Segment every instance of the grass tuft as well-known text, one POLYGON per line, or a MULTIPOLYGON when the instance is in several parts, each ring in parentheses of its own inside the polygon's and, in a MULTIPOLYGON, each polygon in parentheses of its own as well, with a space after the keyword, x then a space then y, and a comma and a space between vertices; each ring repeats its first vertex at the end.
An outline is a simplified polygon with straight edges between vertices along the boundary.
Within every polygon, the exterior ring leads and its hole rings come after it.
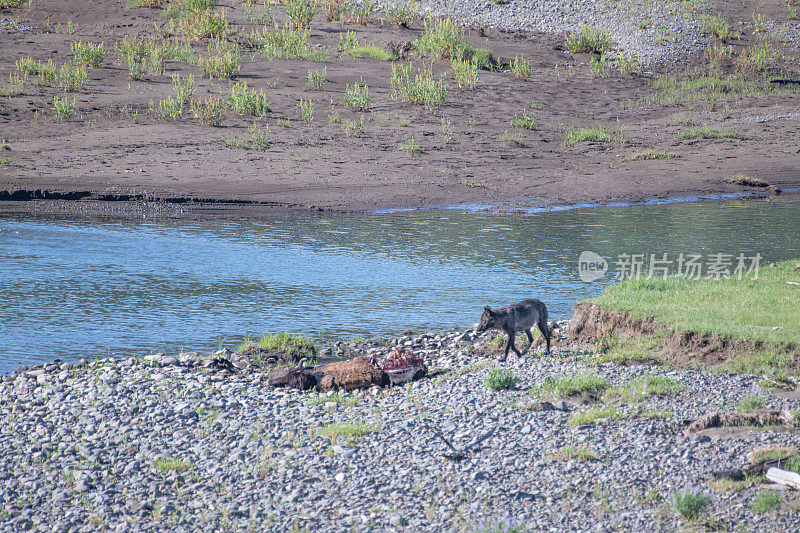
POLYGON ((697 490, 688 487, 687 489, 675 492, 672 497, 672 502, 673 508, 687 520, 696 520, 705 510, 711 502, 711 498, 707 495, 697 490))
POLYGON ((443 103, 448 91, 448 87, 443 77, 435 78, 431 72, 430 67, 419 70, 410 65, 406 66, 397 66, 392 64, 391 87, 393 97, 405 102, 409 102, 421 105, 430 113, 443 103))
POLYGON ((565 43, 567 50, 573 53, 592 53, 603 54, 611 48, 612 42, 610 33, 606 31, 601 27, 595 27, 584 25, 580 31, 571 31, 565 38, 565 43))
POLYGON ((240 82, 233 85, 230 90, 229 103, 232 110, 239 115, 249 115, 257 117, 264 117, 270 110, 269 101, 266 94, 263 89, 256 91, 256 89, 248 87, 247 82, 240 82))
POLYGON ((780 492, 773 490, 764 490, 757 493, 751 502, 750 506, 753 511, 759 514, 763 514, 778 509, 784 500, 784 496, 780 492))
POLYGON ((226 106, 224 100, 220 97, 209 96, 205 99, 191 100, 191 111, 197 123, 201 125, 206 124, 217 127, 221 125, 224 115, 224 110, 226 106))
POLYGON ((350 107, 361 110, 366 110, 369 106, 371 99, 369 88, 361 77, 360 83, 346 84, 346 90, 345 95, 343 98, 343 103, 350 107))
POLYGON ((55 95, 52 102, 55 118, 61 121, 70 118, 76 114, 75 100, 74 96, 71 101, 65 96, 61 97, 55 95))
POLYGON ((570 128, 564 133, 564 143, 566 147, 571 147, 584 142, 611 142, 611 136, 602 125, 596 125, 591 127, 578 129, 570 128))
POLYGON ((106 52, 104 48, 104 43, 84 43, 80 41, 76 43, 71 43, 71 54, 74 62, 85 66, 98 67, 102 64, 106 56, 106 52))
POLYGON ((576 447, 572 445, 565 445, 557 452, 549 456, 556 461, 565 461, 572 460, 580 462, 594 461, 599 459, 599 455, 592 449, 585 447, 576 447))
POLYGON ((662 396, 676 393, 687 388, 679 381, 671 378, 650 374, 644 376, 607 390, 604 396, 604 401, 631 401, 642 400, 650 396, 662 396))
POLYGON ((592 373, 587 374, 579 374, 562 378, 557 378, 553 376, 547 376, 539 387, 535 387, 531 389, 531 394, 542 394, 557 398, 565 398, 575 395, 584 395, 597 394, 608 388, 608 384, 606 380, 603 376, 592 373))
POLYGON ((486 386, 496 391, 499 390, 513 388, 519 380, 513 373, 511 370, 506 370, 498 368, 493 368, 489 370, 484 382, 486 386))
POLYGON ((659 151, 648 149, 622 158, 623 163, 624 162, 647 160, 659 160, 679 158, 679 154, 675 152, 663 151, 659 151))
POLYGON ((711 128, 707 125, 703 125, 702 127, 695 127, 685 132, 681 132, 677 137, 678 140, 711 139, 742 139, 742 136, 740 135, 733 129, 723 130, 711 128))
POLYGON ((567 425, 572 426, 589 425, 596 424, 608 420, 615 420, 624 418, 624 414, 614 407, 595 407, 585 410, 576 412, 571 415, 567 421, 567 425))

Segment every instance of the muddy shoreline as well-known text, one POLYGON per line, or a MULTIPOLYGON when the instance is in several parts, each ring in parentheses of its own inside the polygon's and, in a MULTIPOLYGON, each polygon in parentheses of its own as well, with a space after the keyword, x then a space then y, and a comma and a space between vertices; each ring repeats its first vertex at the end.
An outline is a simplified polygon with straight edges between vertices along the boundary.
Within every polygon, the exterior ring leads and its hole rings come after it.
MULTIPOLYGON (((800 187, 796 141, 798 93, 792 85, 733 89, 743 93, 699 95, 681 87, 659 88, 659 75, 672 74, 700 78, 710 68, 706 51, 679 54, 681 60, 643 62, 635 72, 622 72, 615 62, 622 53, 638 53, 626 30, 613 28, 607 66, 600 71, 590 65, 599 55, 568 52, 562 30, 552 32, 513 30, 479 26, 463 27, 463 41, 492 51, 492 66, 479 71, 477 85, 470 90, 457 85, 449 62, 406 51, 392 62, 341 53, 339 41, 354 31, 359 43, 384 50, 409 48, 424 33, 422 19, 401 28, 376 18, 364 25, 315 17, 308 38, 312 46, 330 55, 330 62, 264 58, 245 36, 262 26, 249 20, 241 3, 220 2, 234 30, 229 42, 241 53, 241 71, 231 80, 208 79, 194 62, 165 59, 163 72, 132 79, 114 48, 125 36, 160 37, 153 29, 164 22, 159 9, 121 9, 115 1, 71 8, 43 0, 12 12, 18 22, 3 28, 4 56, 0 61, 4 97, 0 125, 0 200, 41 196, 72 199, 155 201, 182 205, 197 203, 275 210, 354 212, 472 204, 503 206, 516 203, 550 206, 635 202, 711 194, 747 192, 752 189, 725 181, 738 174, 752 176, 782 190, 800 187), (66 93, 77 108, 73 117, 55 118, 52 98, 64 92, 30 74, 18 92, 6 83, 20 57, 60 66, 71 60, 71 46, 77 42, 104 42, 107 54, 98 66, 89 68, 86 84, 66 93), (265 93, 270 109, 262 116, 241 115, 228 107, 219 126, 197 123, 187 105, 180 115, 167 120, 152 109, 174 95, 172 76, 194 77, 194 100, 217 98, 227 102, 234 83, 265 93), (391 79, 393 66, 427 66, 449 86, 445 100, 431 113, 396 96, 391 79), (370 101, 362 110, 346 104, 346 90, 356 82, 369 85, 370 101), (599 126, 607 137, 570 144, 567 133, 599 126), (253 126, 268 134, 268 145, 256 150, 246 146, 253 126), (524 57, 531 69, 527 79, 513 75, 509 66, 516 57, 524 57), (325 69, 326 79, 317 90, 307 88, 307 74, 325 69), (305 122, 297 109, 301 100, 314 107, 313 119, 305 122), (74 21, 69 34, 53 24, 74 21), (724 137, 703 137, 703 127, 724 137), (688 135, 700 128, 701 137, 688 135)), ((757 31, 747 10, 724 3, 717 7, 742 31, 729 41, 731 58, 713 64, 723 78, 744 72, 736 55, 765 40, 786 58, 768 66, 790 81, 800 76, 792 59, 799 44, 757 31)), ((685 42, 648 44, 660 56, 704 47, 710 39, 691 30, 685 42)), ((206 41, 190 43, 195 57, 207 56, 206 41)), ((274 24, 284 24, 287 15, 277 7, 272 12, 274 24)), ((635 32, 653 34, 653 27, 635 32)))

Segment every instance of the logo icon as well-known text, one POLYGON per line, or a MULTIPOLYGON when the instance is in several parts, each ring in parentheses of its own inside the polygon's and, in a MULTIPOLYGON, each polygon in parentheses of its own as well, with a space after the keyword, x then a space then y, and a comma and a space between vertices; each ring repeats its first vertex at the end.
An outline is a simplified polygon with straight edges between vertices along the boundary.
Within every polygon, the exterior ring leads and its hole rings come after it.
POLYGON ((605 258, 594 252, 590 251, 582 251, 578 259, 578 271, 580 279, 586 283, 602 278, 608 270, 608 264, 605 258))

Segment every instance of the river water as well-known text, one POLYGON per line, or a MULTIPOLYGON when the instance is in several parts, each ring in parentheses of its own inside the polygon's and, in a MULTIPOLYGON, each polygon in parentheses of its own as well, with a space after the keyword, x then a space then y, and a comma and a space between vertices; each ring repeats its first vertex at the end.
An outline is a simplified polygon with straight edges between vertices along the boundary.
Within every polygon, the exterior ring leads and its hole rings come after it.
POLYGON ((646 254, 644 272, 651 252, 675 261, 680 253, 700 253, 706 262, 712 253, 762 255, 761 264, 800 256, 800 203, 788 201, 730 200, 650 205, 585 208, 523 215, 489 214, 443 210, 340 216, 296 216, 254 219, 137 221, 79 218, 52 218, 0 215, 0 372, 51 360, 165 351, 210 350, 222 345, 232 347, 245 336, 284 331, 303 333, 325 342, 338 339, 463 328, 477 321, 485 305, 501 305, 536 296, 546 302, 552 318, 568 318, 573 303, 599 294, 612 279, 621 254, 646 254), (590 284, 579 278, 577 258, 586 249, 609 260, 609 273, 590 284))

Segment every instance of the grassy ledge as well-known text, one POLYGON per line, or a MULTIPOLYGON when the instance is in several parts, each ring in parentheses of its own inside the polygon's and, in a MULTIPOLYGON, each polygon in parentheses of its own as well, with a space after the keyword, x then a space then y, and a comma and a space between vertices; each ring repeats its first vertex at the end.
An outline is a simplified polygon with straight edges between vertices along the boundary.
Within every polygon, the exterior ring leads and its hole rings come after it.
MULTIPOLYGON (((798 260, 790 260, 772 266, 762 265, 755 280, 750 272, 740 280, 734 275, 727 279, 690 279, 682 277, 628 279, 607 288, 605 292, 590 302, 602 308, 625 312, 635 320, 653 320, 661 331, 622 343, 617 340, 609 350, 654 349, 668 340, 663 331, 690 332, 713 335, 720 340, 732 341, 733 352, 722 365, 725 370, 746 373, 769 373, 789 371, 796 373, 798 369, 796 347, 800 345, 800 323, 797 319, 798 299, 800 295, 800 272, 797 268, 798 260)), ((730 270, 733 275, 737 262, 735 256, 730 270)))

